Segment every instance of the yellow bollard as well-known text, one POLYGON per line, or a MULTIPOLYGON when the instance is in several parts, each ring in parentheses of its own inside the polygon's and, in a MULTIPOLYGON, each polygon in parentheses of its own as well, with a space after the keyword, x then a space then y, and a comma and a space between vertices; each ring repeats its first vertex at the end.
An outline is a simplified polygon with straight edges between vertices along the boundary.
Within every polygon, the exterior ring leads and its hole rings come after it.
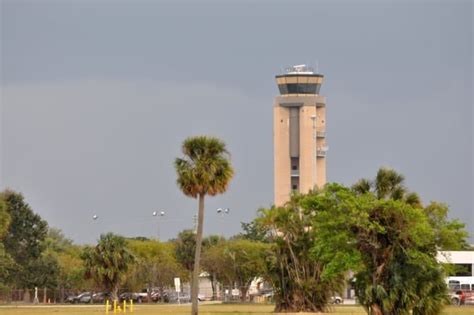
POLYGON ((107 298, 106 302, 106 306, 105 304, 106 309, 106 313, 110 312, 109 311, 109 301, 107 298))
POLYGON ((114 300, 113 306, 114 310, 114 313, 117 313, 117 300, 114 300))
POLYGON ((123 303, 123 310, 125 314, 126 312, 126 300, 124 300, 123 303))
POLYGON ((133 312, 133 301, 131 298, 130 303, 130 312, 133 312))

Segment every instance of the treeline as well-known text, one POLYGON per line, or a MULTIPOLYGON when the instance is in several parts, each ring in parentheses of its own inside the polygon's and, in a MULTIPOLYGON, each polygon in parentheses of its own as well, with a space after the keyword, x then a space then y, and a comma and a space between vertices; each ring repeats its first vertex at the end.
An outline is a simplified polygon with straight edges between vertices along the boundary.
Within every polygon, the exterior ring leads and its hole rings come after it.
MULTIPOLYGON (((216 283, 239 288, 243 300, 254 277, 262 277, 273 286, 277 311, 325 311, 332 295, 347 286, 354 288, 359 301, 370 314, 438 314, 447 302, 447 289, 445 278, 449 267, 438 264, 436 257, 438 250, 460 250, 469 248, 465 226, 461 221, 448 219, 448 206, 435 202, 424 205, 416 193, 408 191, 404 184, 404 177, 391 169, 380 169, 373 180, 362 179, 351 187, 333 183, 304 195, 295 194, 285 206, 259 210, 254 221, 242 224, 243 232, 228 239, 218 236, 207 236, 202 242, 201 270, 207 273, 215 293, 216 283)), ((173 285, 173 277, 178 276, 189 282, 193 270, 196 239, 194 232, 189 230, 181 231, 174 240, 163 242, 143 238, 129 239, 113 234, 102 235, 95 246, 78 246, 66 238, 59 230, 52 228, 29 208, 21 194, 5 190, 0 196, 0 286, 19 288, 43 287, 56 288, 95 288, 116 294, 118 289, 139 290, 145 288, 165 288, 173 285)))
MULTIPOLYGON (((47 222, 34 212, 26 202, 22 194, 11 190, 0 192, 0 289, 18 289, 47 288, 63 292, 87 290, 106 291, 117 297, 118 289, 138 292, 145 288, 150 292, 157 289, 163 294, 164 290, 174 285, 174 277, 179 277, 185 282, 189 282, 194 265, 194 258, 196 243, 196 236, 193 230, 185 230, 179 233, 175 239, 165 242, 148 239, 144 237, 128 238, 110 233, 101 235, 95 246, 76 245, 59 230, 48 226, 47 222)), ((217 284, 240 287, 244 298, 252 280, 264 273, 263 254, 262 250, 267 249, 268 245, 246 239, 245 233, 228 239, 221 236, 211 235, 203 239, 202 269, 209 275, 214 297, 216 297, 217 284)))

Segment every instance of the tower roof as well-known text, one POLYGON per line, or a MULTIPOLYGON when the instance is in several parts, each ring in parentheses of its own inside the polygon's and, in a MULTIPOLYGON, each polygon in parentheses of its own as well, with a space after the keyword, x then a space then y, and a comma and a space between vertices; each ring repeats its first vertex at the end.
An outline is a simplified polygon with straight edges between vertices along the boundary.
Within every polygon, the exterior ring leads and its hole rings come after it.
POLYGON ((294 94, 319 94, 320 87, 323 82, 324 75, 320 74, 314 73, 313 69, 305 65, 297 65, 286 69, 286 74, 276 75, 276 79, 279 90, 281 95, 294 94))

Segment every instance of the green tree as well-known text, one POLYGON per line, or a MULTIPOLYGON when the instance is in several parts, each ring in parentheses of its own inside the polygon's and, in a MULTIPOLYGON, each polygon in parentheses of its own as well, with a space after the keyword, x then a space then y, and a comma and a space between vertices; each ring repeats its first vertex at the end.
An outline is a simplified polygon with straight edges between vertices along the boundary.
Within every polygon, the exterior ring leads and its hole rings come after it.
POLYGON ((424 208, 425 213, 428 217, 430 225, 434 228, 437 247, 442 250, 469 250, 469 245, 467 241, 468 235, 467 231, 465 229, 465 224, 456 219, 450 220, 448 218, 449 209, 447 205, 435 202, 432 202, 424 208))
MULTIPOLYGON (((62 292, 67 289, 92 288, 94 283, 92 279, 85 278, 85 267, 83 259, 81 257, 83 250, 79 245, 73 245, 73 246, 62 252, 57 253, 57 259, 59 267, 58 286, 62 292)), ((62 293, 61 297, 65 295, 62 293)))
POLYGON ((208 277, 211 283, 212 293, 212 300, 217 300, 217 291, 218 275, 216 269, 212 264, 212 255, 206 255, 207 252, 218 245, 226 242, 225 238, 221 236, 215 235, 210 235, 203 239, 203 252, 201 260, 201 263, 208 274, 208 277))
POLYGON ((7 210, 7 206, 3 198, 2 194, 0 194, 0 241, 2 241, 7 232, 10 225, 11 219, 10 215, 7 210))
POLYGON ((362 258, 363 270, 356 274, 355 286, 358 298, 371 314, 407 314, 411 311, 418 314, 438 314, 445 303, 446 287, 443 277, 443 271, 436 259, 436 248, 435 233, 422 209, 415 208, 402 201, 396 200, 381 200, 367 196, 363 203, 351 211, 352 219, 348 227, 353 232, 354 244, 362 258))
POLYGON ((56 284, 61 292, 61 300, 64 296, 64 290, 68 289, 91 288, 93 285, 92 281, 85 279, 85 270, 84 263, 80 256, 81 256, 82 250, 81 246, 75 245, 72 240, 67 238, 60 229, 54 228, 49 228, 47 235, 43 243, 45 248, 43 255, 49 256, 57 262, 56 284))
POLYGON ((243 232, 238 234, 236 237, 237 238, 261 242, 268 242, 269 240, 269 232, 266 228, 259 224, 254 220, 248 223, 242 222, 241 223, 241 227, 243 231, 243 232))
POLYGON ((266 263, 267 251, 269 248, 268 244, 247 240, 237 240, 228 241, 225 245, 223 253, 226 260, 225 266, 227 267, 226 274, 235 285, 239 288, 241 300, 246 302, 247 293, 251 283, 256 277, 260 277, 264 275, 266 271, 266 263))
POLYGON ((181 265, 192 274, 194 267, 195 254, 196 244, 196 236, 193 230, 186 229, 180 232, 176 239, 172 240, 174 246, 176 258, 181 265))
MULTIPOLYGON (((326 190, 312 192, 307 196, 295 194, 285 206, 261 210, 257 222, 270 232, 271 248, 271 254, 266 257, 267 269, 267 277, 272 283, 275 293, 275 312, 326 312, 331 295, 341 290, 344 284, 344 277, 347 270, 354 265, 354 252, 341 250, 347 247, 348 235, 338 233, 338 243, 333 238, 331 243, 325 242, 335 230, 329 231, 345 223, 346 216, 338 217, 337 212, 343 212, 335 200, 327 197, 332 193, 326 190), (327 216, 331 221, 325 220, 327 216)), ((336 185, 334 189, 340 194, 351 194, 349 190, 344 190, 336 185)))
POLYGON ((54 257, 43 253, 45 248, 44 241, 46 237, 48 229, 48 225, 39 215, 34 213, 21 194, 10 190, 5 190, 0 194, 0 198, 4 203, 11 220, 3 240, 4 254, 2 259, 8 266, 10 278, 6 281, 17 287, 24 288, 30 288, 34 286, 46 286, 51 287, 56 285, 57 281, 57 262, 54 257))
POLYGON ((227 274, 228 262, 224 254, 225 245, 226 241, 222 241, 217 244, 207 247, 203 252, 201 260, 201 264, 204 271, 206 271, 209 275, 213 292, 212 300, 217 300, 217 283, 226 284, 231 285, 231 280, 229 280, 229 274, 227 274))
POLYGON ((192 315, 198 315, 198 310, 197 296, 198 294, 198 279, 200 271, 199 265, 200 261, 204 214, 204 203, 206 195, 212 196, 223 193, 227 190, 228 185, 233 175, 233 169, 230 163, 228 154, 224 142, 216 138, 203 136, 191 137, 185 140, 182 146, 183 158, 178 158, 174 161, 178 179, 177 183, 179 187, 185 195, 199 200, 195 258, 192 282, 192 290, 191 294, 192 304, 192 315))
POLYGON ((356 276, 355 286, 360 301, 372 314, 407 314, 411 311, 415 314, 438 314, 446 301, 446 286, 444 282, 445 271, 436 260, 437 249, 467 249, 467 234, 462 223, 457 220, 447 220, 448 209, 446 205, 433 202, 424 208, 417 194, 408 192, 404 184, 404 177, 393 170, 381 168, 374 181, 362 180, 352 187, 357 196, 357 206, 350 208, 350 219, 345 229, 353 234, 354 244, 361 255, 363 268, 356 276))
POLYGON ((2 243, 0 241, 0 290, 3 289, 8 288, 8 286, 12 284, 13 280, 13 274, 14 276, 16 269, 17 271, 17 267, 14 261, 10 255, 6 252, 2 243))
POLYGON ((5 250, 11 255, 17 263, 27 263, 35 259, 39 258, 44 248, 43 242, 47 235, 48 227, 46 221, 42 220, 40 216, 34 213, 28 204, 24 201, 24 197, 19 193, 9 190, 2 192, 2 198, 7 206, 7 210, 11 218, 11 222, 7 233, 4 239, 5 250))
POLYGON ((58 261, 55 255, 45 252, 37 259, 33 260, 23 267, 21 274, 15 277, 20 277, 20 282, 27 288, 39 287, 48 288, 55 288, 58 286, 59 266, 58 261))
MULTIPOLYGON (((126 284, 129 289, 138 290, 146 287, 149 295, 153 288, 158 288, 163 299, 165 288, 173 285, 175 277, 181 276, 183 269, 177 261, 174 252, 173 244, 167 243, 162 243, 152 240, 128 240, 128 246, 136 258, 135 264, 131 269, 128 275, 126 284)), ((151 301, 151 296, 149 296, 149 301, 151 301)))
POLYGON ((7 210, 7 206, 3 199, 0 193, 0 289, 5 288, 11 281, 11 274, 15 269, 15 264, 12 258, 5 250, 3 242, 3 239, 7 232, 11 221, 11 218, 7 210))
POLYGON ((85 247, 81 257, 84 261, 85 267, 85 274, 87 278, 91 278, 99 285, 112 294, 114 299, 117 299, 118 290, 129 268, 135 260, 135 257, 132 255, 127 247, 126 241, 123 237, 110 233, 100 236, 98 243, 95 247, 85 247))
POLYGON ((58 253, 64 252, 73 246, 73 241, 67 238, 61 230, 57 228, 50 227, 47 232, 46 237, 43 242, 43 245, 46 251, 58 253))

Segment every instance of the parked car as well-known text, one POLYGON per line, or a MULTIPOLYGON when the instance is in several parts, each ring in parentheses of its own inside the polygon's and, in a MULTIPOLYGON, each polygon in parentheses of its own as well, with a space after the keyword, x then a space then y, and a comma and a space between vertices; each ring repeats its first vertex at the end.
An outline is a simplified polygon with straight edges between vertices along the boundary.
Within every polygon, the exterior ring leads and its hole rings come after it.
POLYGON ((449 294, 449 298, 452 305, 460 305, 461 303, 461 296, 455 292, 450 292, 449 294))
POLYGON ((455 292, 455 295, 459 296, 459 305, 470 304, 474 304, 474 291, 472 290, 459 290, 455 292))
POLYGON ((330 297, 330 303, 333 304, 343 304, 344 302, 343 298, 337 295, 330 297))
POLYGON ((69 303, 73 304, 80 303, 91 303, 92 301, 92 293, 90 292, 84 292, 76 296, 72 295, 67 297, 66 302, 69 303))
POLYGON ((95 303, 105 303, 106 300, 112 301, 113 299, 111 293, 105 292, 97 292, 99 293, 94 293, 92 296, 92 302, 95 303))
POLYGON ((138 294, 138 293, 129 292, 125 292, 119 295, 119 300, 121 304, 123 301, 127 301, 128 302, 131 300, 136 303, 140 303, 143 301, 143 297, 138 294))
POLYGON ((167 292, 165 290, 163 293, 163 300, 161 294, 159 291, 152 291, 151 294, 151 301, 155 303, 158 303, 163 301, 164 303, 168 303, 169 301, 169 296, 167 292))
MULTIPOLYGON (((136 298, 136 302, 139 303, 145 302, 143 303, 150 302, 148 301, 149 299, 148 291, 147 289, 143 289, 141 292, 137 293, 135 293, 136 298)), ((153 290, 150 294, 151 301, 153 301, 153 295, 154 291, 153 290)))

